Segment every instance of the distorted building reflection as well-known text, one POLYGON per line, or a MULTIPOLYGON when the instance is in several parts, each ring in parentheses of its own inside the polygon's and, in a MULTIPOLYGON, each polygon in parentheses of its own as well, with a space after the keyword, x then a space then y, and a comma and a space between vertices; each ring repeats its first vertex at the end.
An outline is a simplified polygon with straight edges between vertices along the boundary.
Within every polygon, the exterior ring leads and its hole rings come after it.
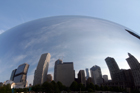
POLYGON ((86 82, 85 71, 84 70, 80 70, 78 73, 78 83, 80 83, 84 85, 85 86, 86 86, 86 82))
POLYGON ((22 88, 27 87, 27 83, 28 85, 27 80, 27 74, 29 66, 29 64, 25 63, 20 65, 19 65, 17 69, 13 70, 11 74, 10 80, 14 82, 15 84, 15 88, 22 88))
POLYGON ((52 75, 51 74, 47 74, 47 82, 49 82, 49 84, 52 80, 52 75))
POLYGON ((47 76, 49 64, 51 56, 50 53, 44 53, 46 54, 42 54, 39 61, 36 69, 34 74, 34 78, 33 85, 42 84, 46 81, 47 81, 47 76))
POLYGON ((64 85, 68 87, 70 86, 75 79, 75 73, 74 69, 73 62, 61 62, 63 61, 59 59, 55 62, 54 75, 54 81, 57 82, 59 81, 64 85))
POLYGON ((112 81, 120 81, 120 79, 119 74, 120 70, 114 58, 110 57, 107 57, 105 60, 110 72, 111 77, 112 81))
POLYGON ((93 84, 98 85, 102 84, 103 82, 101 70, 99 66, 96 65, 91 68, 90 69, 92 79, 93 83, 93 84))
POLYGON ((136 87, 140 87, 140 63, 138 61, 132 54, 128 53, 128 56, 130 56, 126 59, 131 69, 132 75, 134 79, 134 83, 136 87))

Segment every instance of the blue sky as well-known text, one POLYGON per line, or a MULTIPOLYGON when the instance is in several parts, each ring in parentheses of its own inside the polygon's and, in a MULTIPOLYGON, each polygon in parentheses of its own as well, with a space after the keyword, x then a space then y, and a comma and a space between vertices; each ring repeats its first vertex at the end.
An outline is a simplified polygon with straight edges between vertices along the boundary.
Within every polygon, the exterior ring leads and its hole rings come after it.
POLYGON ((26 22, 40 18, 53 16, 64 15, 81 15, 95 17, 104 19, 118 23, 131 29, 137 33, 140 34, 140 25, 139 27, 140 21, 140 11, 139 13, 140 7, 140 1, 138 0, 115 0, 117 1, 111 0, 54 0, 15 0, 9 1, 1 0, 0 3, 0 33, 1 33, 13 27, 26 22))

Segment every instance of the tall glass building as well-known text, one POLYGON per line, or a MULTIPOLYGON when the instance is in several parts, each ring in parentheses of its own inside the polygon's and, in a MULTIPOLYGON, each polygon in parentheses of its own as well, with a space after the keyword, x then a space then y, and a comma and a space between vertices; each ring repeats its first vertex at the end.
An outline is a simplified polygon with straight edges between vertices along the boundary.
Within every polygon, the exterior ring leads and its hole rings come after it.
POLYGON ((14 81, 17 85, 17 87, 20 82, 21 87, 25 87, 27 83, 27 74, 29 66, 29 64, 25 63, 20 65, 19 65, 17 69, 13 70, 11 74, 10 80, 14 81))
POLYGON ((99 85, 103 83, 102 74, 101 70, 99 66, 96 65, 91 68, 90 69, 92 79, 93 83, 94 84, 95 84, 99 85))
POLYGON ((120 81, 120 72, 119 74, 120 70, 114 58, 108 57, 105 59, 107 65, 109 69, 112 80, 113 81, 120 81))
POLYGON ((58 60, 55 62, 54 75, 54 81, 57 82, 59 81, 64 85, 68 87, 70 86, 75 79, 75 73, 74 69, 73 62, 63 62, 62 64, 62 60, 58 59, 60 60, 58 60))
POLYGON ((47 81, 47 74, 50 60, 51 56, 50 53, 44 53, 46 54, 42 54, 39 61, 36 69, 34 74, 34 78, 33 85, 42 84, 46 81, 47 81))

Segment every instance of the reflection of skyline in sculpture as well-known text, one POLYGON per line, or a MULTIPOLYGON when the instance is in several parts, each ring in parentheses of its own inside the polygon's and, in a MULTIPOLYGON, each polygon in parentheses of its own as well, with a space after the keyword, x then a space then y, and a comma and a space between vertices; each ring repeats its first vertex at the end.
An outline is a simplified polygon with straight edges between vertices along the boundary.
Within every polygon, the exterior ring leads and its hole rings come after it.
POLYGON ((25 63, 20 65, 19 65, 17 69, 13 70, 11 76, 11 80, 15 82, 15 83, 22 82, 26 82, 27 74, 29 66, 29 64, 25 63))
POLYGON ((90 69, 86 68, 86 80, 90 77, 89 74, 89 70, 90 69))
POLYGON ((58 16, 56 17, 52 17, 44 18, 28 22, 20 25, 11 29, 1 34, 0 35, 0 61, 1 65, 0 66, 1 70, 0 71, 0 75, 3 77, 0 77, 0 81, 4 81, 8 80, 6 78, 10 76, 10 73, 11 69, 15 68, 19 65, 25 62, 29 63, 30 64, 30 68, 28 72, 28 78, 27 76, 28 82, 32 84, 34 71, 36 69, 40 55, 44 53, 44 52, 48 52, 52 55, 49 66, 48 72, 51 74, 54 72, 54 63, 58 58, 62 58, 63 56, 63 61, 70 61, 74 62, 75 71, 77 76, 77 73, 80 69, 89 68, 93 65, 99 65, 102 69, 102 73, 105 74, 109 74, 106 63, 104 62, 104 58, 108 57, 106 56, 111 56, 115 58, 118 63, 120 68, 129 68, 128 64, 125 62, 124 58, 126 58, 125 53, 129 52, 135 55, 138 59, 139 61, 139 54, 137 50, 140 50, 140 43, 139 39, 136 38, 124 30, 126 29, 131 30, 123 26, 119 25, 115 23, 104 20, 91 17, 79 16, 58 16), (9 60, 10 59, 12 63, 9 65, 9 60), (9 68, 6 68, 8 64, 9 68))
POLYGON ((46 54, 42 54, 39 61, 36 69, 34 75, 34 81, 33 85, 42 84, 46 81, 47 81, 47 76, 49 64, 51 56, 50 53, 44 53, 46 54))
POLYGON ((137 86, 140 87, 140 64, 136 58, 132 55, 129 53, 128 52, 129 58, 126 59, 131 69, 132 75, 134 79, 134 83, 136 87, 137 86))
POLYGON ((52 75, 51 74, 47 74, 47 78, 46 81, 50 83, 52 80, 52 75))
POLYGON ((85 86, 86 86, 86 82, 85 71, 84 70, 80 70, 78 74, 78 83, 83 84, 85 86))
POLYGON ((95 84, 99 85, 103 83, 102 75, 101 68, 99 66, 95 65, 96 66, 91 67, 90 70, 93 83, 94 84, 95 84))
POLYGON ((62 64, 63 63, 61 59, 59 59, 55 61, 54 72, 54 80, 56 83, 57 79, 56 77, 58 76, 56 76, 57 74, 57 66, 58 64, 62 64))
POLYGON ((114 58, 108 57, 105 59, 107 65, 109 69, 112 80, 113 81, 120 81, 119 74, 120 70, 117 63, 116 62, 114 58))
POLYGON ((108 75, 103 75, 103 78, 104 82, 108 82, 108 75))
POLYGON ((12 71, 10 79, 12 81, 14 81, 14 77, 17 69, 16 69, 12 71))
POLYGON ((58 59, 55 63, 54 74, 54 81, 57 82, 59 81, 64 85, 68 87, 72 84, 71 83, 75 80, 75 74, 73 64, 73 62, 63 62, 62 64, 62 60, 58 59))
POLYGON ((20 88, 23 87, 21 88, 26 87, 27 83, 27 79, 26 81, 27 77, 27 74, 29 66, 29 64, 25 63, 20 65, 19 65, 17 69, 13 70, 11 74, 10 80, 14 82, 16 87, 19 87, 20 85, 20 88))

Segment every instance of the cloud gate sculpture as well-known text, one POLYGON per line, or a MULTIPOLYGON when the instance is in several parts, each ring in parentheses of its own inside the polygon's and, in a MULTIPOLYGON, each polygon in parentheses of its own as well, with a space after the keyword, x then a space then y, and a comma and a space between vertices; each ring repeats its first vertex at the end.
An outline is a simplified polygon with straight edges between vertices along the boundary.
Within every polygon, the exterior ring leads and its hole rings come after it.
POLYGON ((104 20, 91 17, 79 16, 57 16, 55 17, 51 17, 39 19, 22 24, 8 30, 1 34, 0 35, 0 76, 1 74, 0 80, 1 82, 9 79, 13 69, 19 67, 17 66, 23 63, 28 63, 30 66, 27 78, 29 83, 33 82, 34 75, 34 71, 36 68, 41 54, 46 53, 51 53, 51 58, 49 66, 49 71, 53 76, 54 67, 54 63, 57 59, 61 59, 65 62, 74 62, 74 67, 76 74, 80 70, 85 70, 85 68, 90 68, 94 65, 100 66, 103 74, 108 74, 109 76, 109 71, 105 61, 105 58, 109 56, 115 58, 116 61, 120 68, 126 69, 130 68, 126 60, 125 60, 128 56, 127 54, 128 52, 135 56, 139 61, 139 54, 138 50, 140 50, 140 43, 139 36, 132 31, 132 30, 128 28, 112 22, 104 20))

